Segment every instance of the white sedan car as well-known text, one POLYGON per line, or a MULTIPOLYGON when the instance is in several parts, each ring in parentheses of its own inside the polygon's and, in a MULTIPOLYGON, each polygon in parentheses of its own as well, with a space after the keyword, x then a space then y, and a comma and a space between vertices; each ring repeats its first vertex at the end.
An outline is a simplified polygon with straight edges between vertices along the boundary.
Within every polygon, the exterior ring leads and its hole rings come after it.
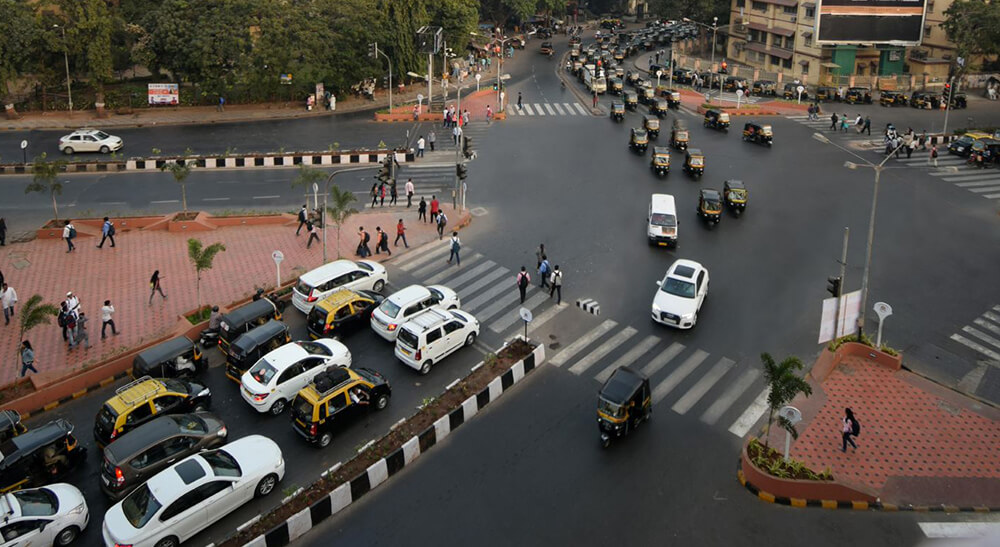
POLYGON ((319 339, 315 341, 297 341, 286 344, 266 354, 241 377, 241 393, 244 400, 260 413, 270 412, 273 416, 281 414, 292 399, 313 380, 316 375, 333 365, 349 367, 351 363, 351 353, 344 344, 334 339, 319 339))
POLYGON ((285 465, 280 447, 267 437, 252 435, 230 443, 216 450, 205 451, 191 456, 155 475, 106 512, 102 532, 105 545, 109 547, 121 546, 140 547, 175 547, 252 499, 270 494, 284 475, 285 465))
POLYGON ((420 285, 411 285, 394 293, 384 300, 371 314, 370 323, 374 331, 386 340, 395 341, 400 326, 417 314, 429 308, 434 307, 446 310, 456 309, 460 307, 460 299, 456 292, 449 288, 441 285, 424 286, 420 285))
POLYGON ((708 294, 709 278, 708 271, 698 262, 678 258, 668 269, 664 278, 656 283, 659 287, 654 296, 651 313, 652 319, 659 323, 681 329, 690 329, 696 324, 699 311, 708 294))
POLYGON ((120 137, 114 136, 96 129, 79 129, 70 134, 60 138, 58 147, 61 152, 67 155, 71 155, 78 152, 98 152, 104 154, 120 150, 123 146, 123 141, 120 137))
POLYGON ((73 542, 86 527, 89 520, 89 511, 83 495, 74 485, 58 483, 41 488, 21 490, 0 495, 0 510, 3 514, 3 520, 0 524, 0 546, 66 546, 73 542))

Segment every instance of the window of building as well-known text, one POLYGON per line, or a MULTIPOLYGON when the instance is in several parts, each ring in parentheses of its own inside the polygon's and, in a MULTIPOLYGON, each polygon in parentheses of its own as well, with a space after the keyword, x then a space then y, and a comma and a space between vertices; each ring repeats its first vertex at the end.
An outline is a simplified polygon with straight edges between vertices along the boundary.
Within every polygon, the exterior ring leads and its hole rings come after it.
POLYGON ((736 0, 736 7, 740 8, 744 8, 745 6, 746 0, 736 0))
POLYGON ((783 6, 783 13, 786 15, 796 15, 797 13, 797 6, 783 6))
POLYGON ((925 39, 930 37, 931 35, 932 27, 928 25, 924 27, 924 37, 925 39))
POLYGON ((928 2, 928 7, 927 9, 928 13, 933 13, 935 4, 932 0, 931 2, 928 2))
POLYGON ((807 47, 812 47, 813 43, 813 39, 811 35, 804 35, 804 45, 807 47))
POLYGON ((791 69, 792 67, 792 59, 790 58, 788 59, 784 59, 782 62, 782 67, 786 69, 791 69))
POLYGON ((771 55, 773 56, 770 56, 770 63, 772 66, 776 66, 780 65, 781 61, 780 57, 775 56, 771 55))
POLYGON ((808 18, 814 18, 815 16, 815 8, 809 7, 808 6, 805 10, 805 17, 808 18))
POLYGON ((767 11, 767 4, 762 2, 753 1, 751 6, 752 10, 756 11, 765 12, 767 11))
POLYGON ((786 36, 784 39, 784 47, 787 49, 794 49, 794 35, 792 36, 786 36))

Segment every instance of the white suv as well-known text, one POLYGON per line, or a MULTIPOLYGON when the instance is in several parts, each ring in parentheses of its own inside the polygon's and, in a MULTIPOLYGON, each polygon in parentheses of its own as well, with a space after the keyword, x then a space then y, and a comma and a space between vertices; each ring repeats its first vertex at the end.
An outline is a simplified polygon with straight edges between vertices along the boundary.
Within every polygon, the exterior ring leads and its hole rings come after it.
POLYGON ((388 341, 395 341, 400 326, 422 311, 432 307, 444 309, 456 309, 461 305, 458 295, 450 288, 439 285, 433 285, 426 287, 419 285, 411 285, 387 297, 371 314, 370 325, 375 332, 388 341))
POLYGON ((260 413, 269 412, 273 415, 279 415, 298 392, 311 382, 315 376, 332 365, 349 367, 351 363, 351 353, 345 345, 335 339, 321 339, 314 341, 298 341, 287 344, 266 354, 241 377, 241 394, 245 401, 260 413))
POLYGON ((123 149, 123 140, 119 137, 111 135, 96 129, 79 129, 70 134, 60 138, 58 147, 61 152, 67 155, 71 155, 77 152, 98 152, 105 154, 123 149))
POLYGON ((381 292, 387 282, 387 276, 386 269, 377 262, 365 260, 356 261, 341 259, 323 265, 302 275, 292 292, 292 303, 300 311, 307 315, 311 310, 315 302, 324 298, 337 289, 344 288, 355 290, 370 290, 376 292, 381 292))
POLYGON ((433 365, 460 348, 473 344, 480 331, 479 322, 469 313, 458 310, 443 310, 431 308, 414 317, 400 328, 396 340, 394 355, 407 365, 426 375, 433 365))
POLYGON ((708 271, 698 262, 682 259, 678 259, 671 265, 663 279, 656 282, 659 288, 655 293, 651 311, 652 319, 658 323, 682 329, 692 328, 696 324, 699 311, 708 294, 709 280, 708 271))

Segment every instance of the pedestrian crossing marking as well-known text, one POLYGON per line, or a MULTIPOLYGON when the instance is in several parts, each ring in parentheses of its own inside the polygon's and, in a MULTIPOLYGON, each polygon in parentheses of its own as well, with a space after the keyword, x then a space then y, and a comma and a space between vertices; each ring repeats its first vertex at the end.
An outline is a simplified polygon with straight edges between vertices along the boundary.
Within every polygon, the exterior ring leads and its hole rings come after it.
POLYGON ((539 328, 568 307, 568 303, 561 303, 557 305, 550 307, 532 320, 529 325, 529 332, 539 328))
POLYGON ((930 539, 943 539, 947 538, 962 539, 984 538, 991 537, 996 538, 1000 533, 1000 522, 921 522, 917 524, 926 537, 930 539))
MULTIPOLYGON (((457 270, 450 268, 446 268, 440 272, 424 280, 424 283, 429 285, 438 284, 443 280, 455 274, 457 270)), ((466 264, 466 266, 477 263, 483 256, 478 253, 474 253, 473 255, 464 259, 466 264)))
MULTIPOLYGON (((416 277, 421 278, 446 265, 446 260, 444 257, 444 253, 442 253, 438 260, 441 262, 431 261, 410 273, 416 277)), ((448 256, 450 256, 450 245, 447 246, 449 252, 448 256)), ((446 270, 451 268, 445 268, 446 270)))
MULTIPOLYGON (((493 331, 498 333, 502 332, 521 319, 519 312, 521 307, 533 310, 547 300, 550 299, 549 295, 543 291, 538 291, 524 302, 514 309, 509 311, 491 324, 488 328, 493 331)), ((480 318, 481 323, 485 318, 480 318)))
POLYGON ((981 188, 970 188, 969 191, 976 193, 982 193, 995 191, 1000 189, 1000 184, 995 182, 993 186, 981 188))
POLYGON ((544 106, 549 115, 556 115, 554 111, 549 103, 544 103, 544 106))
MULTIPOLYGON (((1000 327, 997 326, 981 318, 974 319, 975 324, 987 329, 999 335, 1000 335, 1000 327)), ((993 314, 988 312, 983 315, 989 317, 995 321, 1000 322, 993 314)))
POLYGON ((654 404, 658 403, 664 398, 689 375, 708 357, 708 353, 700 349, 696 349, 694 353, 689 357, 654 388, 652 398, 654 404))
POLYGON ((978 343, 968 339, 958 334, 952 334, 950 339, 966 346, 984 355, 993 360, 1000 361, 1000 353, 994 351, 978 343))
POLYGON ((519 296, 509 291, 508 293, 499 297, 488 307, 476 314, 478 319, 482 324, 501 312, 509 306, 519 301, 519 296))
POLYGON ((546 115, 542 108, 540 104, 536 103, 535 102, 534 106, 538 116, 544 116, 546 115))
POLYGON ((1000 349, 1000 340, 992 337, 978 330, 968 326, 964 326, 962 330, 967 333, 972 335, 1000 349))
POLYGON ((515 108, 506 110, 508 114, 514 116, 567 116, 588 115, 591 113, 583 106, 577 102, 554 102, 550 103, 524 103, 521 110, 515 108))
POLYGON ((982 196, 988 199, 996 199, 1000 198, 1000 193, 996 194, 991 194, 982 196))
POLYGON ((528 113, 528 115, 534 115, 534 113, 531 108, 530 104, 523 104, 522 108, 523 108, 524 111, 528 113))
POLYGON ((1000 179, 996 178, 989 180, 992 175, 980 173, 978 174, 967 174, 941 177, 943 180, 954 183, 980 181, 996 184, 1000 179))
POLYGON ((562 366, 566 362, 595 340, 617 326, 616 322, 612 320, 606 320, 583 336, 564 348, 550 360, 550 364, 558 367, 562 366))
POLYGON ((555 109, 558 113, 560 115, 566 115, 566 112, 564 111, 559 103, 554 103, 553 105, 555 109))
POLYGON ((458 291, 459 287, 492 269, 497 264, 490 260, 478 265, 470 270, 453 270, 451 269, 445 270, 450 275, 461 274, 453 278, 446 278, 444 280, 449 288, 458 291))
POLYGON ((405 271, 409 271, 422 265, 436 258, 440 258, 445 253, 450 251, 450 246, 439 242, 434 250, 427 251, 423 254, 419 254, 412 252, 405 256, 401 261, 396 264, 399 268, 405 271))
POLYGON ((998 183, 995 181, 977 181, 973 182, 962 182, 954 184, 959 187, 966 188, 980 186, 985 186, 992 185, 998 183))
POLYGON ((747 407, 741 415, 729 428, 729 432, 742 439, 753 426, 767 410, 768 406, 767 400, 769 392, 769 388, 765 387, 755 399, 751 405, 747 407))
MULTIPOLYGON (((500 269, 490 271, 490 272, 475 282, 471 284, 464 289, 460 289, 458 292, 461 298, 467 298, 475 294, 481 288, 493 282, 497 279, 507 274, 508 270, 506 268, 500 267, 500 269)), ((465 309, 464 304, 462 309, 465 309)))
MULTIPOLYGON (((509 291, 512 289, 504 284, 494 284, 494 285, 462 306, 464 310, 472 312, 483 305, 492 300, 505 291, 509 291)), ((502 275, 507 272, 502 272, 501 275, 502 275)))
POLYGON ((701 421, 710 425, 714 425, 721 417, 750 386, 760 376, 761 372, 755 368, 750 368, 745 370, 735 382, 730 384, 726 389, 701 416, 701 421))
POLYGON ((674 342, 667 348, 658 355, 643 368, 641 372, 647 377, 651 377, 671 360, 684 350, 686 346, 680 343, 674 342))
POLYGON ((636 334, 637 330, 631 327, 626 327, 575 364, 569 368, 570 372, 577 375, 583 374, 585 372, 599 360, 636 334))
POLYGON ((581 104, 577 103, 572 103, 573 105, 581 114, 586 115, 590 114, 581 104))
POLYGON ((675 403, 672 407, 673 411, 683 415, 695 405, 729 370, 735 363, 733 360, 723 357, 703 376, 679 399, 675 403))
POLYGON ((661 339, 654 335, 649 335, 643 340, 629 351, 596 375, 595 379, 603 385, 615 370, 622 366, 626 366, 631 364, 654 347, 661 339))

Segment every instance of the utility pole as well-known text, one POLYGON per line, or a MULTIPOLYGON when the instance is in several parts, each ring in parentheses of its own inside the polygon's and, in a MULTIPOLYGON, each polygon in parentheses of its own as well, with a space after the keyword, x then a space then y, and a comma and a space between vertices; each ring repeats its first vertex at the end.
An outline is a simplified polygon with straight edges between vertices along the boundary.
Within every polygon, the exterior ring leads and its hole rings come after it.
POLYGON ((949 80, 949 91, 945 107, 944 127, 942 131, 944 144, 947 145, 948 139, 947 131, 949 114, 951 108, 951 104, 954 91, 954 84, 955 78, 953 75, 949 80))
MULTIPOLYGON (((847 258, 849 235, 849 227, 845 227, 841 260, 840 261, 840 285, 842 294, 846 279, 846 274, 847 258)), ((839 328, 844 319, 843 314, 846 313, 846 306, 841 306, 842 297, 838 294, 837 303, 837 318, 835 321, 834 338, 838 338, 839 328)))
POLYGON ((433 57, 433 49, 428 55, 428 113, 432 112, 432 103, 433 99, 432 88, 433 75, 434 75, 432 67, 433 57))
POLYGON ((453 208, 457 208, 458 197, 460 190, 460 184, 461 184, 459 172, 462 165, 461 156, 464 145, 464 141, 465 137, 463 123, 461 123, 464 118, 461 109, 461 87, 456 85, 457 103, 456 113, 458 118, 457 126, 459 129, 459 134, 456 143, 456 158, 455 181, 455 189, 453 193, 453 208))

